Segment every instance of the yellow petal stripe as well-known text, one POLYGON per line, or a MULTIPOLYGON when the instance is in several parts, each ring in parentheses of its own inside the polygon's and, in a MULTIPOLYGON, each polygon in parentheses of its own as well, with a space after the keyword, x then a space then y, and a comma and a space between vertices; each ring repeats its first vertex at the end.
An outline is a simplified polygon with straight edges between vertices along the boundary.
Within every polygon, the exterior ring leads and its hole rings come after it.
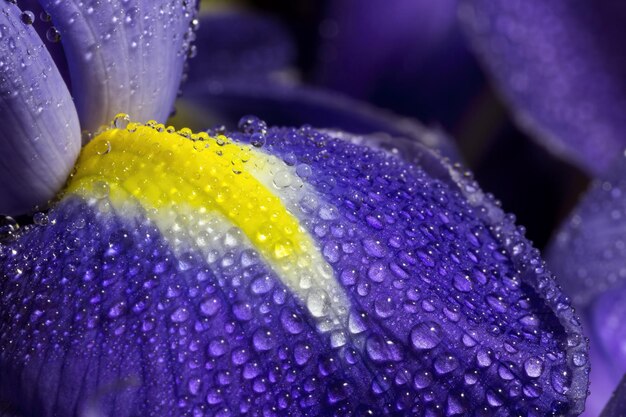
POLYGON ((77 194, 87 199, 92 198, 105 187, 112 205, 120 208, 129 201, 135 200, 145 211, 146 215, 158 225, 160 216, 163 224, 172 222, 173 212, 192 212, 225 219, 240 230, 275 271, 284 284, 306 304, 312 314, 327 323, 322 327, 329 329, 342 326, 348 306, 342 290, 334 278, 331 267, 326 263, 314 241, 300 225, 298 220, 287 208, 277 193, 253 175, 279 165, 279 169, 290 169, 283 161, 247 145, 233 142, 224 136, 210 137, 207 133, 193 134, 187 129, 178 132, 153 125, 130 124, 124 129, 110 129, 101 133, 84 148, 65 192, 69 194, 77 194))

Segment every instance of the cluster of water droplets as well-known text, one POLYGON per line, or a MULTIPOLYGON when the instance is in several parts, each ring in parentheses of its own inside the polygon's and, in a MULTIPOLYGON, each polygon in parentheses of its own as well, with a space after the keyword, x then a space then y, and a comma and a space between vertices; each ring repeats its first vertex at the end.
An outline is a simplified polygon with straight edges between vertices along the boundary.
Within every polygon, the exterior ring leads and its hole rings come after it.
MULTIPOLYGON (((47 12, 43 11, 36 15, 32 10, 23 10, 21 14, 21 21, 26 25, 35 25, 37 29, 45 33, 45 40, 52 43, 58 43, 61 39, 61 35, 58 29, 51 22, 52 18, 47 12)), ((16 4, 16 1, 10 1, 11 3, 16 4)))
MULTIPOLYGON (((95 202, 69 196, 36 228, 0 248, 0 264, 2 268, 0 339, 18 342, 0 345, 0 372, 18 381, 40 363, 41 346, 49 346, 48 364, 65 364, 90 381, 93 357, 110 370, 101 377, 115 379, 120 374, 144 376, 141 390, 130 391, 140 405, 127 413, 239 416, 321 415, 325 416, 550 415, 564 415, 579 408, 586 391, 586 347, 575 317, 538 255, 509 215, 505 217, 491 198, 482 194, 471 178, 440 161, 438 170, 412 165, 390 152, 338 139, 307 126, 298 129, 270 128, 260 119, 248 116, 240 121, 238 133, 219 128, 212 131, 280 158, 313 193, 288 194, 303 228, 310 234, 346 294, 348 314, 342 331, 321 332, 312 311, 246 240, 239 229, 215 222, 197 225, 210 233, 195 236, 196 242, 172 243, 139 209, 134 217, 120 216, 104 192, 95 202), (197 245, 210 249, 206 253, 192 250, 197 245)), ((293 188, 282 174, 272 178, 276 194, 293 188)), ((125 115, 117 115, 112 127, 132 130, 134 126, 125 115)), ((178 134, 198 142, 200 136, 181 129, 178 134)), ((167 126, 149 123, 156 131, 169 131, 167 126)), ((126 415, 101 403, 102 411, 126 415)), ((71 379, 62 377, 55 384, 71 384, 71 379)), ((37 389, 27 384, 18 388, 26 391, 37 389)), ((172 212, 173 218, 190 213, 172 212)))

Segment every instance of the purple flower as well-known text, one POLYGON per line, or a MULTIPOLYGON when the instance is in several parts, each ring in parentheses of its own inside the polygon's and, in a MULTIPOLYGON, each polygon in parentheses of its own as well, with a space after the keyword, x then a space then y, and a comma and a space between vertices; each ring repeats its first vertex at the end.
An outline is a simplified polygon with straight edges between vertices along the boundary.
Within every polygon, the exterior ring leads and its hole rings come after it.
MULTIPOLYGON (((49 211, 35 213, 32 225, 20 227, 6 219, 0 249, 0 415, 35 416, 297 416, 578 415, 584 408, 588 379, 587 346, 578 320, 542 260, 513 219, 462 170, 416 140, 351 134, 331 129, 269 127, 257 117, 243 117, 236 132, 219 128, 198 134, 157 123, 168 115, 179 81, 193 17, 193 3, 130 0, 122 2, 41 2, 62 37, 73 96, 30 22, 33 16, 6 2, 0 13, 0 52, 10 65, 0 66, 0 115, 10 122, 2 137, 2 211, 20 213, 57 195, 49 211), (113 124, 95 132, 76 159, 81 140, 78 126, 92 132, 111 118, 113 124), (131 123, 124 110, 142 123, 131 123)), ((280 97, 300 97, 301 90, 280 90, 280 97)), ((344 112, 357 121, 366 119, 366 111, 344 112)), ((428 130, 409 130, 426 142, 428 130)), ((310 117, 330 109, 320 104, 310 117)))

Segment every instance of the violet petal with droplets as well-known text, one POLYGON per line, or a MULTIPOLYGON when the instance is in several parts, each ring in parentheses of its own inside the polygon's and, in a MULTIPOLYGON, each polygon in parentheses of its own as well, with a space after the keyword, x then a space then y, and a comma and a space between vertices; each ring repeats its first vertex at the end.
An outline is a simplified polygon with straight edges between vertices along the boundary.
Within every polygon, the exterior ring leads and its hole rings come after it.
POLYGON ((425 148, 411 164, 392 151, 368 147, 345 135, 342 140, 311 128, 268 128, 263 121, 248 117, 240 122, 240 132, 193 135, 186 131, 167 133, 157 127, 136 126, 105 132, 85 148, 65 196, 46 218, 0 245, 0 401, 25 416, 74 415, 87 412, 120 417, 146 415, 428 416, 433 415, 576 415, 582 411, 587 389, 588 364, 579 365, 572 359, 588 350, 578 322, 540 257, 513 221, 465 175, 425 148))

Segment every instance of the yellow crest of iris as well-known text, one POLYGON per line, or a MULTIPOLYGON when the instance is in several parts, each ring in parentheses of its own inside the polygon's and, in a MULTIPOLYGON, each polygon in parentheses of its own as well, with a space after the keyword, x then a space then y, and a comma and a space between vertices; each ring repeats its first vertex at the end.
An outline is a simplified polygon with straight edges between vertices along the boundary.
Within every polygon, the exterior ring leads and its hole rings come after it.
MULTIPOLYGON (((237 143, 222 135, 213 137, 205 133, 194 134, 188 129, 176 130, 151 122, 144 125, 124 122, 122 126, 114 121, 112 128, 103 131, 84 147, 65 191, 65 195, 77 195, 89 200, 107 198, 114 208, 123 208, 127 202, 138 203, 148 219, 154 221, 162 232, 167 227, 170 242, 186 241, 204 220, 215 219, 238 228, 277 274, 280 279, 307 307, 324 331, 343 327, 346 322, 349 304, 345 294, 335 278, 332 267, 327 263, 314 241, 287 206, 294 208, 290 195, 314 191, 294 191, 290 194, 271 186, 272 172, 286 172, 290 168, 281 159, 246 144, 237 143), (180 225, 168 218, 192 212, 195 220, 180 225)), ((187 242, 201 252, 207 248, 192 242, 187 242)), ((119 115, 115 120, 126 120, 127 116, 119 115)), ((308 188, 301 181, 302 190, 308 188)))
POLYGON ((193 134, 188 128, 179 131, 152 123, 145 125, 130 123, 125 129, 115 128, 106 130, 95 137, 83 150, 76 165, 76 169, 65 192, 90 197, 97 195, 104 186, 112 203, 133 199, 146 209, 158 210, 164 207, 177 206, 191 208, 200 212, 217 212, 226 218, 246 235, 263 256, 277 264, 280 270, 291 269, 292 255, 297 256, 300 263, 309 256, 303 256, 316 251, 313 241, 301 227, 298 221, 285 207, 280 198, 253 176, 248 167, 260 168, 267 165, 270 157, 244 144, 238 144, 221 135, 212 137, 205 133, 193 134))

